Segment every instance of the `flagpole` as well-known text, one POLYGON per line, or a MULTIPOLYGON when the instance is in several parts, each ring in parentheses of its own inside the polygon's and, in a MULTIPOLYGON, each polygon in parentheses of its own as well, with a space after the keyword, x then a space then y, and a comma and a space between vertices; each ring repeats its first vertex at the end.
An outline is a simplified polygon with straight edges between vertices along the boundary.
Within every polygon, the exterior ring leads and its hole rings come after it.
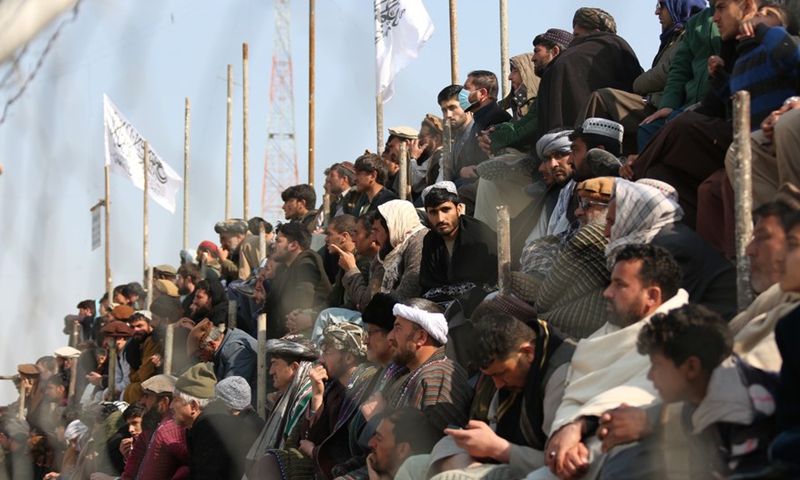
POLYGON ((243 61, 242 66, 243 72, 243 217, 245 220, 249 219, 249 140, 248 136, 249 122, 249 57, 248 44, 243 42, 242 49, 243 61))
POLYGON ((451 84, 459 84, 458 69, 458 39, 457 16, 457 0, 449 0, 450 39, 451 65, 451 84))
POLYGON ((106 164, 104 168, 105 184, 105 199, 104 203, 105 211, 105 265, 106 289, 109 305, 113 300, 113 281, 110 263, 110 165, 106 164))
POLYGON ((227 68, 228 75, 227 80, 227 119, 226 142, 226 174, 225 197, 225 220, 231 218, 231 186, 232 176, 231 171, 232 149, 232 100, 233 74, 232 65, 228 63, 227 68))
POLYGON ((380 98, 380 95, 376 95, 376 105, 377 127, 377 151, 378 155, 381 155, 383 151, 383 105, 380 98))
POLYGON ((148 251, 149 249, 149 203, 148 199, 149 191, 149 146, 147 140, 144 143, 144 184, 143 207, 143 265, 145 274, 144 279, 144 285, 146 289, 146 295, 144 309, 149 310, 152 299, 152 273, 149 267, 148 251))
POLYGON ((508 15, 507 0, 499 0, 500 8, 500 26, 501 48, 501 78, 500 83, 502 87, 502 94, 501 98, 505 98, 509 85, 508 79, 510 72, 508 41, 508 15))
POLYGON ((314 186, 315 152, 315 0, 309 0, 309 110, 308 117, 309 115, 308 150, 308 184, 314 186))
POLYGON ((189 155, 190 151, 190 101, 189 97, 185 97, 185 114, 184 147, 184 189, 183 222, 183 248, 185 251, 188 247, 189 206, 189 175, 190 159, 189 155))

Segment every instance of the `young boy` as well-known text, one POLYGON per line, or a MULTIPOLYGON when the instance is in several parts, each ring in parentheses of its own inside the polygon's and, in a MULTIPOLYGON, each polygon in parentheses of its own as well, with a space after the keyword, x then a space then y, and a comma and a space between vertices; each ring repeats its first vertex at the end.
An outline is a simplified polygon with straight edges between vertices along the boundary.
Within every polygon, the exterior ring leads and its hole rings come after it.
POLYGON ((748 365, 732 354, 732 335, 723 319, 706 308, 695 305, 687 305, 663 314, 655 315, 639 334, 637 345, 639 353, 649 355, 651 360, 651 368, 648 375, 665 404, 683 401, 682 424, 691 444, 692 461, 700 462, 702 470, 711 477, 720 478, 733 474, 758 471, 768 466, 767 448, 775 433, 774 419, 775 403, 773 393, 777 385, 777 377, 748 365))

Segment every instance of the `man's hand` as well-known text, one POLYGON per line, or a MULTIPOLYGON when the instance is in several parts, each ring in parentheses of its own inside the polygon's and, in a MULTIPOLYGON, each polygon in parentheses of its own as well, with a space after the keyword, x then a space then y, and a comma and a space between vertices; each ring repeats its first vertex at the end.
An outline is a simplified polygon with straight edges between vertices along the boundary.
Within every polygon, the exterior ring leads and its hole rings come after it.
POLYGON ((221 263, 225 260, 227 260, 229 256, 229 251, 225 248, 221 246, 218 248, 218 252, 219 262, 221 263))
POLYGON ((427 146, 427 141, 421 142, 417 137, 409 142, 408 151, 409 158, 412 158, 418 161, 424 153, 425 149, 427 146))
POLYGON ((338 264, 341 269, 346 272, 353 268, 357 267, 355 257, 352 253, 344 251, 340 247, 336 245, 332 245, 332 246, 339 256, 338 264))
POLYGON ((582 443, 579 443, 567 451, 564 460, 563 468, 557 471, 556 475, 563 480, 573 480, 582 476, 588 471, 589 465, 589 452, 586 446, 582 443))
POLYGON ((775 125, 781 116, 788 111, 800 108, 800 100, 791 100, 779 109, 774 111, 761 123, 760 127, 764 136, 770 140, 774 140, 774 131, 775 125))
POLYGON ((309 370, 308 375, 311 382, 312 392, 312 396, 320 396, 324 394, 325 383, 328 379, 328 375, 326 369, 321 365, 315 365, 309 370))
POLYGON ((95 386, 99 386, 101 383, 102 379, 102 375, 96 372, 90 372, 90 373, 86 375, 86 380, 91 384, 95 386))
POLYGON ((134 439, 129 437, 129 438, 123 438, 120 444, 119 450, 125 460, 127 460, 132 450, 134 439))
POLYGON ((479 147, 488 155, 491 156, 491 140, 489 134, 494 131, 495 131, 495 127, 491 126, 486 130, 481 131, 477 139, 479 147))
POLYGON ((313 452, 315 445, 314 443, 308 440, 300 440, 299 451, 306 456, 313 459, 313 452))
POLYGON ((452 437, 458 447, 463 448, 472 458, 489 458, 502 463, 509 463, 511 447, 510 443, 506 440, 498 436, 486 423, 479 421, 471 420, 464 430, 445 428, 444 433, 452 437))
POLYGON ((637 159, 639 155, 630 155, 626 157, 625 164, 620 168, 619 173, 620 177, 628 180, 633 181, 634 177, 633 165, 637 159))
POLYGON ((391 480, 391 477, 385 474, 380 474, 376 471, 374 466, 376 459, 374 453, 370 453, 367 458, 367 466, 368 470, 369 480, 391 480))
POLYGON ((666 118, 672 113, 674 109, 669 107, 663 107, 658 110, 649 116, 644 119, 639 126, 651 123, 654 121, 664 118, 666 118))
POLYGON ((466 166, 468 167, 463 167, 460 171, 460 177, 465 179, 470 178, 476 178, 478 177, 477 170, 476 166, 466 166))
POLYGON ((600 417, 600 427, 597 434, 598 438, 602 441, 602 448, 604 452, 609 451, 613 446, 634 442, 653 434, 653 429, 648 420, 645 410, 641 408, 631 407, 626 404, 622 404, 621 406, 606 412, 600 417))
MULTIPOLYGON (((583 420, 580 419, 564 426, 551 436, 545 449, 545 462, 553 474, 557 475, 564 470, 567 459, 567 454, 581 442, 583 424, 583 420)), ((574 454, 569 457, 574 460, 574 454)))
POLYGON ((304 313, 302 310, 296 309, 286 315, 286 326, 290 333, 293 334, 313 327, 314 320, 312 318, 308 313, 304 313))
POLYGON ((713 78, 717 76, 721 72, 723 71, 725 64, 724 60, 720 57, 716 55, 711 55, 708 60, 708 71, 709 77, 713 78))
POLYGON ((159 354, 154 354, 149 357, 149 361, 157 368, 161 367, 162 363, 162 356, 159 354))
MULTIPOLYGON (((59 478, 60 474, 61 473, 55 472, 50 472, 43 477, 43 480, 53 480, 59 478)), ((91 477, 91 480, 95 480, 94 473, 91 477)), ((113 477, 109 477, 109 478, 113 480, 113 477)))

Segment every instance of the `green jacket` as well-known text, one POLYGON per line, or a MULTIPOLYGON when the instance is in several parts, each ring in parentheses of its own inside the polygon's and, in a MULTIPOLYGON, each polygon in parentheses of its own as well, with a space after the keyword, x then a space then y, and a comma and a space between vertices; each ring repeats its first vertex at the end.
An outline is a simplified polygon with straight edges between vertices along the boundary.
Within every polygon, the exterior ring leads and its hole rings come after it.
POLYGON ((490 148, 493 154, 506 147, 513 147, 524 152, 528 151, 536 139, 538 108, 538 98, 535 98, 529 105, 527 113, 522 118, 515 122, 507 122, 495 125, 495 130, 488 135, 491 141, 490 148))
POLYGON ((667 82, 660 103, 660 108, 669 107, 675 109, 692 105, 702 100, 708 87, 708 58, 713 55, 718 55, 720 51, 720 36, 718 28, 713 22, 715 8, 711 6, 690 18, 686 25, 685 35, 670 66, 667 82))

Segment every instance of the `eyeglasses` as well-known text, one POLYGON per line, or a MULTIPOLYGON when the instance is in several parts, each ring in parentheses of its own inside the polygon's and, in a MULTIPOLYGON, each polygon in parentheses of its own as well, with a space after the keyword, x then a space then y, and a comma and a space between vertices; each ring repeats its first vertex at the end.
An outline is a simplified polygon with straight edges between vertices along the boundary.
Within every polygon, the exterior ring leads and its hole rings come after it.
POLYGON ((610 204, 603 202, 601 202, 585 200, 581 199, 578 205, 581 209, 586 210, 592 205, 604 206, 606 207, 610 204))

